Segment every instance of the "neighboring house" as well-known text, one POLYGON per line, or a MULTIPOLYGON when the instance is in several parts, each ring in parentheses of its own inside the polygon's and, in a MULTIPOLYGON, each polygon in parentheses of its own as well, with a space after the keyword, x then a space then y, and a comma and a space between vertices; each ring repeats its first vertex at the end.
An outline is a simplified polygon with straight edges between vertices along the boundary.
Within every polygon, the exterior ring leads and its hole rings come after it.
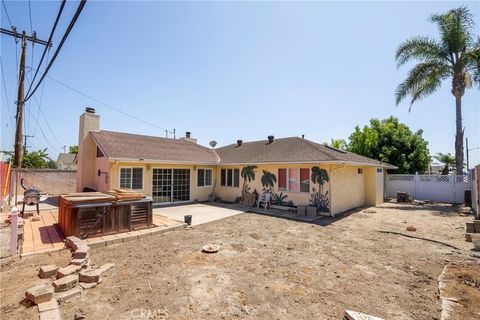
POLYGON ((113 188, 123 188, 136 190, 152 196, 155 202, 166 203, 197 201, 207 201, 212 193, 226 201, 233 201, 241 195, 243 182, 240 169, 248 165, 257 165, 255 180, 249 183, 250 191, 256 190, 261 193, 262 189, 261 179, 264 171, 272 172, 277 179, 272 192, 287 195, 286 200, 298 205, 308 205, 314 188, 319 189, 311 180, 311 169, 316 166, 325 169, 330 181, 323 186, 324 195, 328 200, 327 214, 333 215, 362 205, 378 205, 384 201, 384 179, 385 169, 395 169, 396 167, 352 153, 335 149, 298 137, 275 139, 271 135, 267 141, 242 142, 215 149, 208 148, 200 145, 187 133, 186 138, 172 139, 100 130, 100 118, 90 107, 80 118, 77 182, 77 190, 94 189, 100 191, 106 191, 113 188))
POLYGON ((439 163, 432 163, 429 165, 429 169, 427 173, 424 174, 441 175, 444 167, 444 165, 439 163))
POLYGON ((76 170, 77 168, 77 156, 76 154, 66 153, 60 153, 58 156, 56 163, 57 169, 68 170, 76 170))

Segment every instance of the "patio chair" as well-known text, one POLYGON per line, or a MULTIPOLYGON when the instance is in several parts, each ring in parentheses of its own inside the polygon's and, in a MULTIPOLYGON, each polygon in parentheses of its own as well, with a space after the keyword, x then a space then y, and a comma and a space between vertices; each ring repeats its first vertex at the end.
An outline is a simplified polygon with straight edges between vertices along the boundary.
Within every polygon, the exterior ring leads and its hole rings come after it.
POLYGON ((259 197, 257 201, 257 209, 259 209, 260 203, 264 203, 264 208, 265 212, 267 210, 267 206, 269 206, 272 195, 271 192, 266 192, 259 196, 259 197))

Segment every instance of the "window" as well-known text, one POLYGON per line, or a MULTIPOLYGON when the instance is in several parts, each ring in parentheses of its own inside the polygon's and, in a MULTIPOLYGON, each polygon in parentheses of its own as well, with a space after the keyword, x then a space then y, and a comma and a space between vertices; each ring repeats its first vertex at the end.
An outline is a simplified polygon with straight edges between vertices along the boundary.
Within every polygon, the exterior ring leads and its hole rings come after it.
POLYGON ((357 169, 358 174, 363 174, 363 169, 362 168, 358 168, 358 171, 357 169))
POLYGON ((278 191, 299 192, 310 192, 310 168, 292 168, 288 169, 280 168, 278 171, 278 191))
POLYGON ((129 189, 143 189, 143 168, 121 168, 120 171, 120 188, 129 189))
POLYGON ((383 171, 383 169, 381 168, 377 168, 377 173, 382 173, 383 171))
POLYGON ((197 172, 197 186, 201 187, 206 186, 211 186, 212 184, 212 170, 210 169, 198 169, 197 172))
POLYGON ((221 186, 234 187, 239 187, 240 181, 240 170, 238 169, 221 169, 221 186))

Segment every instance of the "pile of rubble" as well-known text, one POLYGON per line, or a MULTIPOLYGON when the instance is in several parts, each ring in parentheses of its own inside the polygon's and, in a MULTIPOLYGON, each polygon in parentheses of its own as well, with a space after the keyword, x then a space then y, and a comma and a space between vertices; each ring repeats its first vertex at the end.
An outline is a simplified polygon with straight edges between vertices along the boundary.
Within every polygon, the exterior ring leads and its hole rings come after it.
POLYGON ((26 298, 38 306, 40 316, 40 320, 54 320, 61 319, 61 314, 59 306, 61 303, 81 296, 83 290, 93 288, 102 281, 102 275, 115 266, 112 262, 97 268, 91 268, 89 253, 90 247, 84 242, 76 237, 66 237, 66 246, 73 251, 72 258, 68 266, 60 268, 55 265, 50 265, 42 266, 39 271, 39 277, 43 279, 50 279, 54 277, 57 279, 50 282, 45 282, 29 289, 25 292, 26 298))

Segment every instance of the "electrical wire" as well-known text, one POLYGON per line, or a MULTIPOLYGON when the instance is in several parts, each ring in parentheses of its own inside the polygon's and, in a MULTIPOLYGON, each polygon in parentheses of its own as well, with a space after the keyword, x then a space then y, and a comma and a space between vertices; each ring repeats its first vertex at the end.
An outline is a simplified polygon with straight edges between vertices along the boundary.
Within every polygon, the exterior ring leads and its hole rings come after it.
POLYGON ((2 4, 7 17, 7 19, 12 29, 14 29, 14 28, 8 13, 5 2, 6 1, 2 0, 2 4))
POLYGON ((62 82, 48 75, 46 75, 46 77, 58 84, 82 96, 100 104, 106 107, 124 115, 135 120, 142 122, 156 128, 160 129, 164 131, 168 131, 169 133, 173 134, 173 132, 148 121, 131 114, 128 113, 122 110, 121 109, 108 104, 98 99, 88 95, 62 82))
POLYGON ((4 69, 3 64, 3 60, 1 56, 0 57, 0 62, 1 72, 3 87, 5 95, 6 103, 9 115, 9 120, 12 126, 13 126, 13 115, 10 108, 10 101, 8 97, 8 94, 5 81, 4 69))
MULTIPOLYGON (((47 45, 46 45, 39 62, 35 74, 32 79, 32 83, 27 91, 27 95, 28 95, 31 88, 31 85, 34 83, 40 68, 42 64, 45 57, 45 55, 48 51, 47 61, 49 60, 50 48, 52 39, 59 21, 65 5, 66 4, 66 0, 62 0, 54 23, 48 39, 47 41, 47 45)), ((33 63, 31 67, 33 68, 33 63)), ((42 95, 43 97, 43 92, 42 95)))
POLYGON ((87 1, 88 0, 81 0, 76 12, 63 36, 54 54, 42 76, 39 81, 36 85, 33 90, 31 90, 33 83, 33 81, 31 85, 24 100, 24 102, 28 100, 35 92, 47 74, 57 57, 63 45, 68 37, 84 7, 87 1))

